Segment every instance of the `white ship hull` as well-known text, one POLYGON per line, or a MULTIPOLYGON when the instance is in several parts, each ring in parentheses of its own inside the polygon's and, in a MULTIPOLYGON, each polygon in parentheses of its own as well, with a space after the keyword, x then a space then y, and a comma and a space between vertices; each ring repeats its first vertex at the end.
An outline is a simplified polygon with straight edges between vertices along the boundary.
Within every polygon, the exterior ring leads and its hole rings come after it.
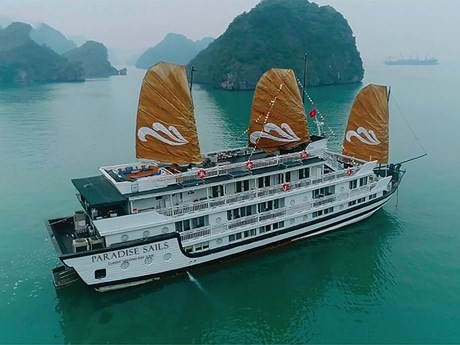
POLYGON ((370 203, 364 204, 354 210, 350 209, 342 214, 336 214, 309 223, 296 225, 276 232, 267 233, 265 238, 252 238, 232 246, 226 246, 213 253, 193 254, 186 253, 181 246, 178 234, 170 234, 155 241, 146 242, 131 246, 120 247, 113 250, 65 259, 62 261, 68 266, 74 268, 79 275, 86 284, 93 287, 99 292, 129 287, 176 275, 198 266, 221 261, 245 253, 284 242, 298 240, 326 233, 360 221, 369 217, 379 209, 390 199, 392 194, 388 194, 370 203), (93 273, 98 270, 107 270, 104 278, 96 279, 93 273), (128 266, 120 267, 121 262, 129 262, 128 266))

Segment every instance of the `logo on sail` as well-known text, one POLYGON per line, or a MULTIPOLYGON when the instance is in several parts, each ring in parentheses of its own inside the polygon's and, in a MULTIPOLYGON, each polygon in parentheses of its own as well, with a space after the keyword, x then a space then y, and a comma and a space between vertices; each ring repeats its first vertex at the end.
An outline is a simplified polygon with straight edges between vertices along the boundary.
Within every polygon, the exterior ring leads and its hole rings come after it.
POLYGON ((250 142, 255 144, 261 139, 268 139, 280 142, 286 142, 288 143, 293 142, 301 140, 294 132, 288 124, 283 123, 279 126, 272 123, 266 123, 264 126, 263 131, 256 131, 250 134, 250 142), (273 131, 280 135, 279 137, 268 134, 273 131))
POLYGON ((174 146, 178 146, 187 144, 188 142, 174 126, 169 126, 167 129, 163 124, 156 122, 152 123, 152 128, 144 127, 139 128, 137 135, 140 140, 144 142, 147 142, 146 136, 149 135, 157 139, 166 144, 174 146), (167 138, 159 134, 161 133, 169 137, 167 138))
POLYGON ((358 127, 357 131, 349 130, 346 134, 346 139, 349 143, 350 142, 352 137, 356 137, 358 139, 362 142, 369 145, 378 145, 381 143, 377 138, 373 130, 369 130, 369 131, 362 127, 358 127), (363 135, 364 137, 360 136, 363 135))

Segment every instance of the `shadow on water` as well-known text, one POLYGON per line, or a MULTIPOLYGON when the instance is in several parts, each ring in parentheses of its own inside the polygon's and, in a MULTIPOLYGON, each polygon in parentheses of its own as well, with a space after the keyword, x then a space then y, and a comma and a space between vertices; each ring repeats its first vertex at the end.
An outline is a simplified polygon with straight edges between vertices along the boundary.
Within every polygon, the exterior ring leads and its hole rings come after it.
POLYGON ((393 278, 388 269, 393 239, 402 231, 403 226, 393 212, 381 210, 370 219, 336 232, 290 245, 247 255, 228 262, 195 270, 179 277, 134 288, 105 293, 97 293, 82 285, 78 285, 58 291, 56 310, 60 315, 61 325, 64 338, 66 343, 247 343, 303 343, 316 340, 319 317, 325 309, 345 310, 353 317, 359 318, 381 302, 383 291, 393 284, 393 278))

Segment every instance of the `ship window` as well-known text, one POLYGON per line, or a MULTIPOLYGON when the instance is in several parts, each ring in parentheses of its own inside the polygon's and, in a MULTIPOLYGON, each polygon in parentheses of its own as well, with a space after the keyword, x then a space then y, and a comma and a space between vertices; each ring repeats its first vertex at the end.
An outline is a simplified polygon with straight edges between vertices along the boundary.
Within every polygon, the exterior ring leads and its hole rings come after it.
POLYGON ((363 198, 359 198, 358 201, 358 203, 362 203, 365 202, 366 198, 364 196, 363 198))
POLYGON ((194 247, 195 251, 199 251, 204 250, 209 248, 209 242, 205 242, 197 244, 194 247))
POLYGON ((312 194, 313 198, 315 199, 334 194, 335 190, 335 186, 327 186, 329 187, 320 188, 313 191, 312 194))
POLYGON ((240 232, 241 233, 237 233, 229 236, 229 241, 231 242, 239 240, 242 238, 242 233, 240 232))
POLYGON ((310 174, 309 172, 309 168, 304 168, 299 170, 299 179, 302 179, 309 178, 310 174))
POLYGON ((184 247, 185 252, 189 253, 193 252, 193 246, 187 246, 189 247, 184 247))
POLYGON ((261 188, 270 186, 270 176, 264 176, 266 177, 262 177, 258 178, 258 188, 261 188))
POLYGON ((271 225, 267 225, 259 228, 259 233, 261 234, 267 232, 269 232, 271 229, 271 225))
POLYGON ((283 174, 277 174, 274 176, 275 180, 275 184, 279 184, 283 183, 283 174))
POLYGON ((323 210, 321 210, 313 212, 312 216, 313 218, 318 217, 323 215, 323 210))
POLYGON ((190 220, 186 220, 178 222, 175 223, 175 227, 177 232, 187 231, 190 230, 190 220))
POLYGON ((273 224, 273 229, 276 230, 276 229, 284 227, 284 221, 280 222, 278 222, 273 224))
POLYGON ((364 177, 359 179, 360 186, 364 186, 367 185, 368 181, 368 177, 364 177))
POLYGON ((250 229, 252 230, 248 230, 244 231, 244 238, 251 237, 251 236, 255 236, 256 234, 256 229, 250 229))
POLYGON ((352 206, 356 205, 357 201, 355 200, 348 202, 348 206, 352 206))
POLYGON ((106 269, 98 269, 100 270, 96 270, 94 274, 96 280, 97 279, 101 279, 106 277, 106 269))
POLYGON ((238 193, 244 191, 248 191, 249 189, 249 180, 244 180, 246 181, 237 181, 236 184, 236 192, 238 193))
POLYGON ((371 194, 373 195, 369 195, 369 200, 375 199, 377 195, 378 194, 371 194))
POLYGON ((286 172, 285 175, 285 180, 286 182, 290 182, 291 180, 291 172, 286 172))
POLYGON ((280 200, 278 199, 274 199, 276 200, 272 200, 258 204, 258 209, 259 213, 261 213, 275 209, 281 208, 280 207, 280 200))
POLYGON ((331 208, 324 209, 324 214, 328 214, 333 212, 334 210, 334 208, 333 207, 329 207, 331 208))
POLYGON ((221 185, 217 186, 213 186, 212 189, 212 196, 213 198, 220 197, 224 195, 224 187, 221 185))
POLYGON ((193 218, 192 221, 192 226, 195 230, 195 228, 199 228, 205 226, 205 220, 204 216, 200 216, 202 217, 193 218))
POLYGON ((350 181, 349 184, 349 188, 352 189, 353 189, 357 188, 357 180, 352 180, 354 181, 350 181))

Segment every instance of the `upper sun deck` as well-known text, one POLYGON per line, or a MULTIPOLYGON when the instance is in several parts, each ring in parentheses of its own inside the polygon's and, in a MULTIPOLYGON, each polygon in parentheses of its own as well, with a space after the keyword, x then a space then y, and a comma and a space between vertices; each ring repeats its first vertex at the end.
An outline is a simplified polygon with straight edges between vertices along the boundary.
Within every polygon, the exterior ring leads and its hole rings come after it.
POLYGON ((275 167, 282 165, 287 166, 294 164, 300 164, 303 160, 322 157, 327 145, 327 139, 320 139, 309 144, 305 150, 297 150, 286 154, 274 153, 268 153, 250 148, 241 148, 202 154, 203 163, 199 165, 180 166, 176 164, 161 165, 150 162, 103 167, 99 169, 105 178, 123 195, 160 190, 173 185, 178 185, 184 187, 201 184, 207 179, 219 177, 228 177, 233 178, 248 175, 259 169, 275 167))

